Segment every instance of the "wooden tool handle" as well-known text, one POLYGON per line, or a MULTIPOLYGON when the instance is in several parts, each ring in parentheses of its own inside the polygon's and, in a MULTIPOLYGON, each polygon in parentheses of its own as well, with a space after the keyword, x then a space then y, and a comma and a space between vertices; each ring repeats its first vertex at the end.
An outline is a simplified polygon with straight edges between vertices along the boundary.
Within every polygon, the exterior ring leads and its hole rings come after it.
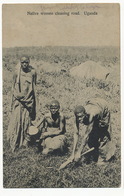
MULTIPOLYGON (((62 164, 61 165, 59 168, 59 170, 63 169, 70 163, 74 161, 68 159, 67 161, 66 161, 62 164)), ((91 148, 85 152, 81 154, 81 157, 86 154, 94 150, 96 148, 93 147, 91 148)))

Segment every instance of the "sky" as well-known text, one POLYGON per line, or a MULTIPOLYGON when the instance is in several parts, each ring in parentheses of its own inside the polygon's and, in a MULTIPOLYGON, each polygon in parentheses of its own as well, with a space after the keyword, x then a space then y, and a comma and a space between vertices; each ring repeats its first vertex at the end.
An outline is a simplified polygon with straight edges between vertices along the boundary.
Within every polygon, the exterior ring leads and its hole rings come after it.
POLYGON ((59 4, 61 5, 51 4, 48 5, 44 4, 4 4, 2 8, 2 46, 7 48, 12 47, 35 46, 119 46, 120 37, 119 16, 119 4, 114 4, 109 4, 59 4), (84 12, 96 12, 98 15, 84 15, 84 12), (69 12, 69 16, 65 14, 66 15, 55 15, 56 12, 60 12, 62 13, 69 12), (40 12, 45 13, 52 12, 54 15, 41 15, 40 12), (38 15, 32 15, 26 14, 29 12, 38 12, 38 15), (77 12, 81 15, 71 15, 71 12, 77 12))

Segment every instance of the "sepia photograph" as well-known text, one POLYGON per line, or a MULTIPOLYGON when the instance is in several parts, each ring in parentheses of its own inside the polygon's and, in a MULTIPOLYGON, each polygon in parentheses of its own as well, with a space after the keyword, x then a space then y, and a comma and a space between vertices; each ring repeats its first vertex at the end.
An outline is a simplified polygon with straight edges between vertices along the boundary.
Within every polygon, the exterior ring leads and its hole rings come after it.
POLYGON ((121 108, 120 85, 120 5, 117 3, 90 3, 30 4, 20 4, 2 4, 2 51, 3 119, 3 188, 117 188, 121 187, 121 108))

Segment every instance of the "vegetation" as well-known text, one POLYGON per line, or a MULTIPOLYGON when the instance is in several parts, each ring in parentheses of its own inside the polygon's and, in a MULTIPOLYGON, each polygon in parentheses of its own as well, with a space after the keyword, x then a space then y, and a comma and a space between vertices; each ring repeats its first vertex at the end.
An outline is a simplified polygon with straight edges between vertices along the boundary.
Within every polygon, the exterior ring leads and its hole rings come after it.
POLYGON ((119 187, 121 182, 121 159, 120 155, 121 141, 120 114, 120 94, 119 71, 114 74, 111 80, 105 81, 92 78, 90 80, 71 77, 69 73, 70 68, 88 60, 91 60, 96 62, 100 62, 112 72, 114 70, 118 70, 119 62, 119 48, 108 48, 60 47, 31 47, 29 48, 13 48, 3 49, 3 182, 5 188, 44 188, 51 187, 58 188, 95 187, 119 187), (6 134, 9 121, 10 109, 12 76, 13 72, 19 59, 24 54, 31 56, 31 63, 36 69, 38 74, 37 89, 37 121, 48 111, 48 106, 51 99, 54 98, 60 101, 61 105, 61 111, 65 114, 67 121, 67 127, 68 151, 63 155, 58 155, 60 154, 44 156, 38 151, 36 146, 27 148, 21 148, 14 153, 12 153, 6 138, 6 134), (116 152, 113 161, 104 165, 99 166, 93 163, 87 164, 82 161, 80 164, 76 165, 72 164, 64 170, 60 171, 57 170, 61 164, 69 157, 72 149, 74 125, 74 116, 73 112, 74 108, 77 104, 84 104, 87 99, 94 96, 95 94, 99 94, 109 102, 111 112, 113 135, 113 139, 116 143, 116 152), (41 68, 46 62, 56 66, 61 67, 61 71, 45 71, 41 68))

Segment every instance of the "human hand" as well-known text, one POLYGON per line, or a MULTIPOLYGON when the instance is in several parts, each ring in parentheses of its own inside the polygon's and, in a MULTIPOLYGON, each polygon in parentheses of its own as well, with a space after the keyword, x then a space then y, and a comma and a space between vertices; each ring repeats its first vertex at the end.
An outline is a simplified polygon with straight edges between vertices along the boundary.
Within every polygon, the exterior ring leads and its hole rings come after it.
POLYGON ((74 158, 75 161, 78 162, 81 156, 81 153, 79 152, 77 152, 74 158))
POLYGON ((42 132, 40 139, 45 139, 47 136, 48 138, 48 136, 47 132, 43 133, 42 132))
POLYGON ((99 148, 103 147, 108 141, 109 140, 107 136, 105 136, 102 141, 98 141, 100 142, 100 144, 99 148))
POLYGON ((72 154, 68 159, 68 161, 72 162, 74 159, 74 154, 72 154))
POLYGON ((24 95, 20 92, 16 93, 15 91, 14 93, 14 97, 15 95, 16 99, 19 99, 17 100, 24 98, 24 95))

